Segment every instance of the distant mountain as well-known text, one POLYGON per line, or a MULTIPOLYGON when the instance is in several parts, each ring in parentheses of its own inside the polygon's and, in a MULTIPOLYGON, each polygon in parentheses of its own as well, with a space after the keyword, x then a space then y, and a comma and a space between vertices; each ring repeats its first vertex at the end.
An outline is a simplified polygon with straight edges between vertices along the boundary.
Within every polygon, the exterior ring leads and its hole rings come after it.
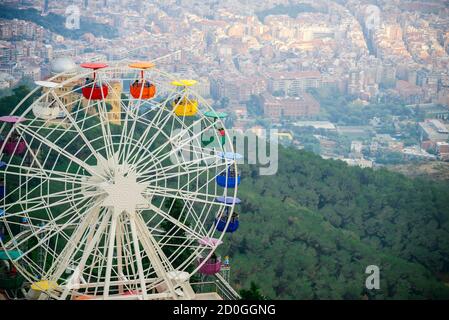
POLYGON ((0 18, 5 19, 16 19, 34 22, 35 23, 53 32, 72 39, 79 39, 84 33, 91 33, 97 36, 107 38, 116 38, 118 35, 118 30, 113 27, 91 21, 88 19, 81 17, 80 22, 80 29, 71 30, 65 27, 66 17, 52 13, 47 15, 43 15, 37 10, 33 8, 23 9, 19 9, 6 5, 0 4, 0 18))
POLYGON ((307 152, 281 148, 279 156, 279 173, 274 176, 258 176, 258 169, 254 166, 242 166, 243 181, 238 193, 243 202, 240 209, 240 229, 226 240, 222 252, 231 255, 232 273, 231 282, 239 288, 248 288, 253 280, 261 289, 262 293, 272 298, 287 299, 449 299, 449 288, 445 283, 449 270, 449 183, 411 179, 396 173, 349 167, 341 161, 326 160, 307 152), (365 285, 366 276, 365 270, 368 265, 377 265, 380 269, 380 290, 366 290, 365 285))

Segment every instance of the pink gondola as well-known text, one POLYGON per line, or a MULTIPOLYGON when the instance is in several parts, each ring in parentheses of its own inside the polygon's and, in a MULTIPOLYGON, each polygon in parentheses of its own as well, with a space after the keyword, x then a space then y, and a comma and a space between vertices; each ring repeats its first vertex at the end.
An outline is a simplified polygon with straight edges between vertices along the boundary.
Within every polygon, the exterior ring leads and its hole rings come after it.
MULTIPOLYGON (((217 257, 215 258, 210 258, 200 267, 199 272, 205 275, 213 275, 221 271, 221 257, 217 257)), ((199 264, 201 264, 205 261, 201 257, 198 261, 199 264)))
MULTIPOLYGON (((19 155, 23 154, 26 150, 26 142, 19 137, 14 131, 7 141, 0 141, 0 148, 3 147, 3 153, 10 155, 19 155)), ((0 122, 15 124, 26 121, 26 119, 22 117, 14 116, 0 116, 0 122)))
POLYGON ((16 116, 3 116, 1 117, 0 118, 0 122, 13 123, 18 123, 26 121, 26 119, 22 117, 16 116))
POLYGON ((223 243, 221 240, 215 238, 205 237, 199 240, 198 239, 199 244, 206 246, 213 247, 215 247, 223 243))

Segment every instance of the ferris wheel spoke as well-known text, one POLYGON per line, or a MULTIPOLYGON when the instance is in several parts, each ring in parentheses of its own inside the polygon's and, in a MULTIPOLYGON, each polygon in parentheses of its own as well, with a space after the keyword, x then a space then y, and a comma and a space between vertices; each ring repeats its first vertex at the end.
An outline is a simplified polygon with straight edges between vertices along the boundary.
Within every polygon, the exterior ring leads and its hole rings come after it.
POLYGON ((28 143, 26 146, 30 156, 32 157, 32 160, 30 166, 24 166, 22 161, 22 165, 8 164, 8 173, 16 173, 9 169, 18 169, 24 171, 24 170, 29 172, 33 171, 36 174, 44 174, 46 178, 50 178, 49 175, 56 174, 68 179, 74 178, 74 179, 78 177, 78 175, 71 173, 54 170, 55 166, 54 164, 53 169, 45 169, 44 166, 38 158, 35 152, 29 147, 28 143), (32 166, 35 164, 37 168, 32 166))
MULTIPOLYGON (((197 245, 198 246, 194 246, 191 244, 196 242, 195 241, 188 237, 186 237, 182 244, 179 245, 168 243, 165 244, 164 247, 177 247, 175 251, 169 256, 169 259, 174 260, 178 259, 183 253, 187 249, 193 250, 192 251, 192 255, 191 253, 190 258, 184 260, 184 261, 177 267, 181 269, 191 264, 193 260, 195 260, 197 256, 199 256, 200 252, 204 250, 204 247, 197 245)), ((200 243, 197 240, 196 243, 200 243)))
POLYGON ((16 127, 21 129, 29 135, 33 137, 37 140, 48 146, 51 149, 66 157, 69 160, 77 164, 88 172, 93 175, 97 175, 98 177, 102 178, 102 176, 98 175, 88 164, 75 157, 75 156, 63 149, 58 146, 44 137, 41 136, 26 127, 19 124, 19 125, 16 127))
MULTIPOLYGON (((30 129, 37 130, 41 130, 43 126, 45 126, 50 123, 49 122, 50 120, 41 121, 38 118, 34 120, 27 125, 30 129), (41 122, 43 123, 38 123, 41 122)), ((62 125, 58 125, 57 127, 53 127, 52 130, 52 132, 61 132, 61 134, 73 133, 77 133, 77 131, 69 128, 62 127, 62 125)))
POLYGON ((93 185, 83 180, 83 176, 78 174, 74 174, 55 170, 46 169, 39 167, 37 168, 33 167, 17 166, 19 165, 9 164, 7 169, 18 169, 26 172, 14 171, 7 171, 6 173, 9 175, 23 177, 38 179, 45 179, 46 181, 57 182, 68 182, 86 185, 93 185))
MULTIPOLYGON (((119 150, 118 148, 119 159, 124 159, 125 162, 126 160, 123 156, 123 152, 125 147, 129 144, 131 139, 127 139, 131 137, 132 137, 134 133, 134 129, 138 119, 138 106, 134 106, 134 109, 123 106, 123 110, 125 110, 125 116, 124 125, 122 128, 120 137, 119 150), (128 122, 132 122, 131 128, 129 129, 131 133, 130 135, 127 134, 128 130, 128 122), (132 121, 129 121, 131 117, 132 121)), ((140 99, 138 102, 140 103, 140 99)))
MULTIPOLYGON (((54 221, 49 222, 50 226, 43 227, 39 227, 39 231, 30 232, 29 236, 22 239, 21 243, 27 243, 29 239, 36 238, 40 238, 37 244, 23 252, 23 257, 34 251, 44 243, 53 237, 66 231, 67 225, 69 225, 78 219, 78 217, 74 216, 72 218, 61 226, 57 225, 54 221), (49 228, 51 232, 46 232, 49 228), (40 236, 40 234, 45 234, 44 236, 40 236)), ((20 243, 15 246, 20 246, 20 243)))
POLYGON ((218 205, 218 203, 214 201, 216 196, 208 194, 199 192, 197 192, 184 190, 180 189, 166 188, 159 186, 155 188, 147 188, 143 194, 150 196, 158 196, 187 201, 200 203, 212 205, 218 205), (213 200, 207 200, 211 198, 213 200))
MULTIPOLYGON (((178 133, 174 135, 169 137, 166 142, 159 147, 159 151, 164 149, 167 145, 171 144, 174 140, 181 138, 185 135, 188 135, 187 141, 190 141, 201 136, 202 133, 200 129, 199 131, 201 132, 195 132, 194 128, 202 126, 201 125, 202 117, 197 120, 193 121, 190 125, 186 126, 184 122, 176 116, 172 116, 172 119, 178 123, 181 127, 182 128, 178 133), (193 136, 189 134, 192 132, 193 136)), ((172 112, 173 114, 173 109, 172 112)), ((157 148, 155 151, 156 152, 157 148)))
MULTIPOLYGON (((186 224, 187 219, 190 218, 192 223, 195 225, 196 231, 198 233, 207 234, 207 232, 205 228, 204 227, 203 223, 199 218, 198 214, 195 211, 192 205, 186 201, 184 201, 184 210, 183 208, 184 215, 183 213, 184 218, 181 222, 180 218, 179 220, 181 223, 186 224)), ((174 226, 164 234, 165 237, 170 238, 171 238, 171 234, 178 233, 179 230, 176 225, 172 225, 174 226)), ((192 236, 188 235, 187 236, 191 238, 191 237, 192 236)))
MULTIPOLYGON (((212 193, 208 192, 209 188, 209 184, 212 180, 216 180, 214 176, 208 181, 207 181, 200 187, 197 182, 195 187, 196 191, 190 191, 191 185, 195 183, 189 176, 188 182, 187 180, 184 185, 178 186, 178 190, 181 195, 184 199, 184 202, 189 206, 188 211, 192 214, 192 218, 195 219, 197 224, 202 228, 203 232, 207 233, 201 221, 202 216, 207 204, 208 210, 208 214, 212 209, 218 211, 222 208, 232 208, 232 205, 224 203, 225 204, 220 204, 215 201, 217 196, 216 191, 212 193), (196 203, 202 203, 202 202, 206 204, 204 205, 200 217, 196 212, 193 206, 196 203), (211 204, 209 200, 212 196, 214 201, 211 204), (188 198, 192 196, 197 198, 194 200, 188 198), (202 193, 207 192, 209 193, 202 193), (203 190, 203 192, 200 191, 203 190)), ((175 190, 171 187, 172 193, 175 190)))
MULTIPOLYGON (((158 117, 154 117, 151 123, 151 127, 156 127, 156 132, 151 138, 148 142, 148 148, 150 149, 155 141, 158 139, 161 134, 166 138, 171 139, 164 131, 168 124, 169 120, 172 120, 172 128, 173 126, 173 121, 176 119, 173 115, 174 110, 167 110, 164 106, 172 100, 176 94, 174 92, 172 95, 167 97, 162 103, 162 107, 159 108, 160 112, 166 112, 166 116, 161 119, 160 114, 158 114, 158 117), (157 119, 159 121, 153 121, 157 119)), ((139 158, 139 163, 148 160, 149 155, 148 157, 139 158)), ((134 158, 133 164, 136 164, 136 159, 134 158)), ((140 139, 142 140, 142 138, 146 139, 146 135, 140 139)))
MULTIPOLYGON (((104 142, 106 149, 107 156, 110 157, 115 153, 113 145, 114 145, 112 137, 112 133, 110 124, 109 113, 107 112, 106 103, 104 99, 97 102, 99 112, 99 116, 103 137, 104 142)), ((111 89, 110 92, 116 96, 111 99, 107 100, 112 100, 121 101, 121 97, 119 97, 114 89, 109 82, 106 82, 107 86, 111 89)), ((100 85, 103 85, 103 80, 100 78, 100 85)), ((121 112, 120 115, 121 118, 121 112)))
POLYGON ((120 138, 117 152, 118 156, 119 161, 120 160, 124 159, 124 153, 123 153, 125 146, 125 137, 128 136, 124 133, 128 131, 128 126, 130 114, 131 112, 128 110, 126 110, 124 123, 121 130, 120 138))
POLYGON ((114 214, 112 214, 111 220, 111 225, 109 229, 109 240, 107 243, 108 246, 107 251, 107 259, 106 272, 104 290, 104 296, 107 297, 109 296, 109 292, 111 275, 113 265, 114 251, 114 246, 116 238, 115 235, 116 235, 117 223, 118 217, 114 214))
POLYGON ((70 122, 85 144, 92 154, 92 155, 98 159, 98 155, 96 150, 94 149, 89 140, 84 133, 79 127, 69 111, 65 108, 63 103, 62 102, 56 94, 53 94, 53 96, 58 103, 63 107, 61 108, 70 122))
POLYGON ((147 256, 151 258, 152 265, 159 279, 163 279, 170 293, 175 294, 173 285, 171 280, 168 276, 167 271, 173 270, 173 267, 161 248, 159 246, 157 242, 154 238, 151 233, 149 233, 145 223, 141 216, 135 215, 136 223, 136 228, 140 236, 141 242, 147 255, 147 256))
MULTIPOLYGON (((68 204, 75 201, 81 201, 92 198, 91 194, 90 196, 83 195, 76 197, 73 194, 66 191, 61 191, 44 197, 40 196, 33 198, 28 199, 23 197, 17 201, 13 203, 5 205, 4 210, 7 211, 12 208, 16 206, 23 206, 28 205, 32 203, 37 203, 30 208, 27 208, 27 213, 35 212, 43 209, 47 209, 64 205, 68 204), (63 197, 65 198, 52 203, 47 203, 46 200, 63 197)), ((103 192, 99 192, 96 194, 92 194, 95 196, 100 196, 104 194, 103 192)), ((20 213, 14 214, 12 213, 8 216, 20 216, 20 213)))
MULTIPOLYGON (((29 195, 35 192, 47 182, 48 181, 41 181, 41 182, 18 199, 11 204, 10 206, 17 205, 21 206, 22 205, 36 203, 35 206, 44 204, 43 199, 45 196, 46 200, 53 198, 57 198, 65 196, 67 197, 71 197, 72 201, 76 201, 74 200, 72 195, 77 191, 83 191, 82 187, 75 188, 62 190, 62 191, 55 193, 48 194, 44 196, 40 194, 34 198, 30 198, 29 195)), ((19 191, 22 187, 26 186, 28 181, 25 181, 9 193, 14 194, 19 191)), ((101 193, 95 194, 91 193, 89 196, 101 195, 101 193)), ((7 207, 4 209, 9 210, 9 207, 7 207)))
MULTIPOLYGON (((146 145, 149 150, 153 143, 159 136, 159 135, 163 130, 165 126, 171 118, 171 114, 166 112, 163 108, 159 108, 156 114, 146 128, 129 154, 130 155, 137 154, 135 153, 137 146, 142 145, 146 145), (156 129, 156 133, 153 134, 148 142, 146 144, 145 142, 148 136, 152 129, 156 129), (162 117, 165 111, 166 114, 165 117, 162 117)), ((136 165, 137 155, 136 155, 131 158, 127 160, 134 165, 136 165)), ((173 98, 173 95, 168 97, 162 104, 166 103, 173 98)))
MULTIPOLYGON (((82 275, 84 271, 85 266, 88 259, 98 246, 99 241, 100 241, 104 231, 107 227, 109 221, 112 215, 111 210, 103 210, 104 213, 99 226, 96 229, 96 225, 91 225, 88 235, 84 237, 85 241, 85 247, 77 266, 75 268, 75 272, 80 275, 82 275)), ((66 287, 61 297, 65 299, 69 293, 70 285, 66 285, 66 287)))
MULTIPOLYGON (((197 239, 202 239, 203 236, 202 236, 178 220, 174 218, 156 206, 150 203, 150 210, 155 212, 156 213, 164 219, 174 224, 189 234, 193 237, 197 239)), ((141 211, 140 211, 141 216, 145 212, 141 211)))
POLYGON ((111 158, 114 153, 115 153, 113 149, 113 143, 111 131, 109 123, 109 119, 105 119, 107 116, 107 112, 102 110, 106 110, 105 102, 103 101, 101 102, 97 102, 98 109, 99 111, 100 127, 102 131, 102 137, 106 153, 106 158, 111 158))
MULTIPOLYGON (((134 276, 137 274, 135 266, 134 259, 132 259, 136 256, 133 254, 132 243, 130 232, 129 230, 130 226, 123 223, 119 224, 119 228, 121 232, 123 244, 123 248, 125 264, 127 267, 127 273, 131 272, 134 276)), ((124 219, 123 215, 121 216, 122 222, 124 219)))
POLYGON ((129 217, 131 232, 131 236, 134 249, 134 254, 136 255, 138 275, 140 279, 140 286, 144 299, 146 299, 147 295, 145 278, 144 271, 142 264, 142 260, 141 257, 137 231, 135 219, 135 218, 134 214, 129 217))
MULTIPOLYGON (((15 239, 21 239, 21 242, 17 242, 19 247, 21 243, 25 243, 33 237, 39 236, 40 233, 52 233, 51 237, 60 234, 64 235, 64 230, 69 230, 73 229, 73 226, 80 217, 79 215, 73 215, 73 212, 70 208, 55 218, 47 220, 43 219, 39 219, 39 221, 46 223, 42 226, 38 226, 40 232, 33 232, 36 226, 30 225, 32 229, 26 230, 22 233, 24 235, 29 234, 28 237, 19 236, 15 239), (70 217, 70 219, 61 225, 57 224, 59 220, 65 219, 66 217, 70 217), (55 234, 55 230, 57 231, 55 234)), ((86 207, 86 213, 88 213, 90 204, 86 203, 83 207, 86 207)))
MULTIPOLYGON (((31 201, 31 202, 45 198, 49 199, 53 198, 57 198, 65 195, 69 196, 73 196, 76 192, 84 197, 89 198, 103 194, 104 194, 104 191, 90 191, 86 190, 86 186, 79 184, 80 186, 55 192, 50 192, 49 189, 47 194, 42 194, 42 192, 34 197, 30 197, 30 194, 37 193, 39 187, 50 186, 46 183, 49 181, 42 180, 37 186, 25 193, 11 204, 11 206, 17 204, 21 204, 20 201, 31 201), (87 194, 85 194, 85 190, 86 191, 90 192, 87 194)), ((25 181, 14 190, 10 193, 14 194, 20 191, 20 189, 27 185, 28 181, 25 181)), ((90 186, 87 184, 90 187, 95 187, 94 185, 90 186)))
POLYGON ((169 169, 165 170, 164 169, 156 171, 149 172, 141 175, 141 182, 148 182, 152 184, 156 184, 161 182, 170 181, 170 180, 187 178, 193 175, 201 176, 203 174, 211 175, 213 177, 209 180, 211 181, 215 179, 216 175, 225 170, 224 167, 222 170, 222 165, 217 164, 213 166, 198 166, 192 168, 179 165, 174 166, 169 169), (217 171, 211 171, 215 169, 217 171))
MULTIPOLYGON (((138 118, 138 106, 135 106, 135 113, 130 110, 126 109, 124 125, 121 132, 119 147, 118 153, 120 156, 120 158, 125 155, 123 153, 125 150, 126 146, 130 145, 133 137, 138 118), (131 128, 129 129, 128 128, 128 122, 132 122, 131 128), (133 121, 129 121, 130 117, 134 120, 133 121), (130 132, 128 135, 128 129, 130 132)), ((133 151, 129 151, 129 146, 128 148, 128 154, 132 154, 133 151)), ((124 161, 128 161, 129 160, 124 157, 124 161)), ((134 148, 138 145, 138 141, 136 145, 134 148)))
MULTIPOLYGON (((175 141, 180 137, 186 134, 186 131, 181 130, 180 132, 167 139, 168 140, 152 152, 153 157, 158 157, 158 160, 161 162, 171 157, 174 153, 178 152, 184 148, 186 151, 190 151, 188 148, 190 147, 189 143, 195 139, 201 136, 201 132, 197 133, 193 136, 189 136, 187 139, 179 141, 175 141), (160 154, 163 150, 171 144, 176 146, 162 155, 160 154)), ((138 161, 140 163, 144 162, 146 159, 145 157, 138 161)))
POLYGON ((205 166, 198 166, 202 163, 208 160, 215 160, 217 156, 202 157, 204 158, 197 157, 196 159, 184 162, 181 164, 177 163, 163 168, 159 170, 151 170, 155 166, 151 166, 147 168, 139 168, 141 173, 142 182, 146 182, 148 181, 155 182, 167 180, 173 178, 178 178, 183 176, 197 173, 198 174, 205 172, 209 170, 217 169, 218 173, 225 171, 224 164, 217 162, 211 165, 205 166), (222 171, 219 169, 223 167, 222 171))
MULTIPOLYGON (((149 159, 150 161, 150 156, 153 157, 157 157, 159 152, 168 146, 170 143, 165 142, 154 150, 152 151, 151 155, 148 155, 135 160, 133 163, 134 165, 138 166, 143 163, 146 163, 149 159)), ((172 139, 168 134, 164 132, 162 128, 160 128, 157 132, 151 139, 151 144, 161 135, 165 137, 168 140, 172 139)), ((167 123, 170 118, 171 117, 167 116, 167 123)))

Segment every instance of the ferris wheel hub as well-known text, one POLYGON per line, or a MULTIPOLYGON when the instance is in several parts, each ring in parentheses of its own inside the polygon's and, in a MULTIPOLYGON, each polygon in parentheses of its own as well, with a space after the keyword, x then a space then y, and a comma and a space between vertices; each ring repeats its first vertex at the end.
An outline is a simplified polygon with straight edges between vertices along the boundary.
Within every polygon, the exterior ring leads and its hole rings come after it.
POLYGON ((106 192, 107 195, 102 204, 105 207, 112 207, 116 213, 121 213, 125 211, 130 214, 134 213, 137 208, 147 208, 149 205, 149 200, 142 195, 148 185, 137 182, 137 174, 130 172, 124 174, 119 172, 113 177, 112 181, 105 183, 104 182, 99 185, 99 188, 106 192))

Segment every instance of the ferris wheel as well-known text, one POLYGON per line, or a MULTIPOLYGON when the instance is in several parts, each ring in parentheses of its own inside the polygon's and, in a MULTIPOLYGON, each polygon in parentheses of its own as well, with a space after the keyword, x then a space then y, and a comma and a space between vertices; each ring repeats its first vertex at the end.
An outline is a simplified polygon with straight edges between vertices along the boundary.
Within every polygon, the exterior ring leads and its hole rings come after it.
POLYGON ((239 226, 237 188, 241 184, 236 161, 242 157, 234 152, 232 140, 224 125, 225 113, 217 112, 194 90, 196 81, 178 78, 158 69, 152 62, 137 62, 132 64, 111 66, 101 63, 85 63, 75 71, 60 74, 46 81, 36 81, 38 87, 18 105, 12 115, 0 117, 2 138, 0 149, 0 260, 9 260, 8 272, 17 271, 9 278, 0 278, 0 288, 3 281, 27 284, 27 299, 195 299, 198 295, 189 283, 195 274, 212 275, 219 273, 223 263, 216 252, 226 233, 235 232, 239 226), (33 97, 37 97, 30 105, 26 103, 33 97))

